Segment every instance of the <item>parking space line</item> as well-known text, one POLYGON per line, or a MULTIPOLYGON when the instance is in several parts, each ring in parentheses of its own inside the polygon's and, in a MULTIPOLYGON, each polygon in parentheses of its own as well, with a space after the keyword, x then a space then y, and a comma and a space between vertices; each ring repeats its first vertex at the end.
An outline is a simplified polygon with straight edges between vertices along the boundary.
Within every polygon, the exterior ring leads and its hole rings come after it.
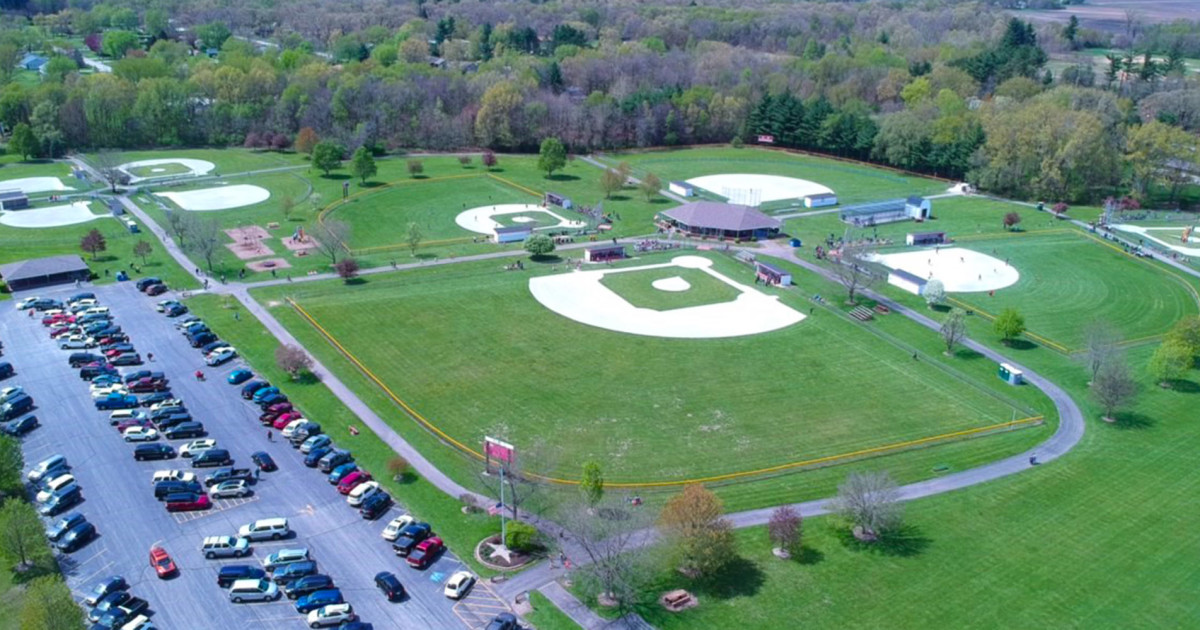
POLYGON ((490 620, 497 614, 501 612, 509 611, 509 607, 485 582, 477 581, 468 594, 454 604, 453 611, 466 626, 472 630, 485 627, 490 620))
POLYGON ((253 495, 249 497, 243 497, 232 499, 217 499, 214 503, 212 508, 202 511, 180 512, 171 513, 177 524, 182 524, 209 516, 253 502, 259 499, 258 495, 253 495))

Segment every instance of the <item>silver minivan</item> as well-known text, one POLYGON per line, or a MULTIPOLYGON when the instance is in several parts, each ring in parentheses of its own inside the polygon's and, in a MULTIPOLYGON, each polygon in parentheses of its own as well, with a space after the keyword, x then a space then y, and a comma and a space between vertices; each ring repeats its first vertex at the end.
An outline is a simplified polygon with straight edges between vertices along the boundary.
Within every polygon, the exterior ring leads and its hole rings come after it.
POLYGON ((232 536, 209 536, 204 538, 202 545, 202 551, 207 559, 214 559, 220 557, 242 557, 250 552, 250 548, 249 541, 244 538, 236 538, 232 536))
POLYGON ((49 457, 41 461, 30 470, 27 475, 27 479, 32 482, 39 482, 49 471, 64 471, 70 469, 65 456, 56 454, 49 457))
POLYGON ((275 518, 261 519, 239 527, 238 536, 253 541, 268 540, 278 540, 289 535, 290 531, 287 519, 281 517, 275 518))
POLYGON ((279 598, 280 592, 276 584, 264 579, 245 579, 235 581, 231 587, 229 595, 231 601, 235 603, 262 601, 271 601, 279 598))

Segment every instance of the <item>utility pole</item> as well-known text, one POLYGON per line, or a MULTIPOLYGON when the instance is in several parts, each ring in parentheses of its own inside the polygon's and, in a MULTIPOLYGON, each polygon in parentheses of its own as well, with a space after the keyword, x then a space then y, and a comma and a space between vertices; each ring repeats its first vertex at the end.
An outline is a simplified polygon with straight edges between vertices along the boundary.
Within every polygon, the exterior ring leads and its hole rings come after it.
POLYGON ((505 495, 504 491, 505 485, 505 467, 503 464, 499 467, 500 475, 500 503, 501 531, 501 545, 506 545, 506 514, 505 495))

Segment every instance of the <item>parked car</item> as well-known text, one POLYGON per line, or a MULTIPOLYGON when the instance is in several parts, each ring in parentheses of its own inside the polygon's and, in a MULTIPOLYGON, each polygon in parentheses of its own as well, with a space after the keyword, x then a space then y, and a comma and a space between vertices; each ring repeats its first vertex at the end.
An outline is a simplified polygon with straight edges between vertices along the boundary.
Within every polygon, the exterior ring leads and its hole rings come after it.
POLYGON ((165 312, 168 308, 174 305, 182 305, 178 300, 174 299, 163 299, 165 300, 158 301, 155 305, 155 310, 161 313, 165 312))
POLYGON ((328 576, 319 574, 315 574, 296 579, 291 582, 283 589, 286 595, 291 599, 298 599, 304 596, 320 591, 334 588, 334 582, 332 578, 328 576))
POLYGON ((134 427, 154 428, 153 423, 148 418, 136 417, 120 421, 116 426, 117 432, 124 434, 127 429, 134 427))
POLYGON ((234 463, 229 453, 224 449, 210 449, 199 454, 192 458, 192 466, 197 468, 202 467, 208 467, 229 466, 234 463))
POLYGON ((167 512, 203 511, 212 507, 212 503, 208 496, 201 494, 181 493, 167 496, 165 500, 166 504, 167 512))
POLYGON ((0 424, 0 431, 11 436, 18 437, 22 436, 26 434, 39 426, 39 419, 34 415, 26 415, 26 416, 0 424))
POLYGON ((260 388, 253 392, 251 400, 256 403, 260 402, 264 398, 269 395, 281 393, 278 387, 268 386, 260 388))
POLYGON ((483 630, 521 630, 516 616, 508 612, 502 612, 492 619, 483 630))
POLYGON ((0 405, 0 421, 6 421, 14 419, 21 415, 26 413, 34 408, 34 400, 26 394, 23 393, 16 396, 4 404, 0 405))
MULTIPOLYGON (((285 430, 291 425, 297 426, 305 420, 299 411, 290 411, 279 414, 274 421, 272 426, 276 429, 285 430)), ((285 439, 291 434, 282 434, 285 439)))
POLYGON ((58 343, 60 349, 87 349, 95 347, 97 344, 91 340, 90 336, 74 335, 64 339, 60 339, 58 343))
POLYGON ((152 285, 162 283, 161 279, 157 277, 146 277, 136 281, 135 286, 139 291, 144 292, 152 285))
POLYGON ((405 589, 397 577, 391 572, 384 571, 376 574, 374 577, 374 583, 389 601, 398 601, 403 599, 405 595, 405 589))
POLYGON ((127 383, 128 391, 134 393, 141 393, 160 392, 168 389, 168 382, 164 379, 143 378, 131 383, 127 383))
POLYGON ((381 491, 372 494, 364 500, 359 509, 359 513, 362 518, 368 520, 374 520, 386 513, 393 503, 392 499, 387 492, 381 491))
POLYGON ((158 432, 155 428, 139 425, 127 427, 122 433, 124 441, 129 442, 147 442, 157 440, 159 436, 158 432))
POLYGON ((149 407, 164 401, 175 400, 170 390, 166 390, 152 393, 139 397, 139 404, 143 407, 149 407))
POLYGON ((202 439, 195 439, 179 447, 178 452, 181 457, 191 457, 196 454, 216 447, 217 443, 215 439, 207 438, 202 439))
POLYGON ((260 390, 270 387, 269 383, 262 381, 251 381, 243 386, 241 390, 241 395, 243 399, 252 400, 253 396, 260 390))
POLYGON ((248 468, 239 468, 225 467, 217 470, 207 476, 204 481, 205 487, 211 487, 229 481, 239 480, 249 482, 254 479, 253 471, 248 468))
POLYGON ((353 472, 359 470, 357 463, 353 462, 350 462, 337 467, 328 474, 327 481, 332 484, 337 484, 348 475, 353 472))
POLYGON ((156 546, 151 548, 149 555, 149 564, 153 568, 160 579, 164 579, 178 572, 178 570, 173 560, 167 551, 161 547, 156 546))
POLYGON ((78 485, 75 477, 69 473, 64 473, 55 477, 44 479, 41 483, 35 498, 38 503, 45 503, 55 496, 63 494, 78 485))
POLYGON ((327 434, 320 434, 318 435, 310 436, 300 445, 299 449, 301 453, 309 453, 313 448, 329 446, 332 442, 332 440, 327 434))
POLYGON ((46 528, 45 532, 48 539, 52 541, 56 541, 63 536, 66 532, 83 523, 87 522, 86 518, 82 513, 76 512, 72 512, 62 517, 46 528))
POLYGON ((7 362, 0 362, 0 379, 5 379, 10 377, 14 375, 15 371, 11 363, 7 362))
POLYGON ((92 611, 89 611, 87 616, 89 621, 96 622, 111 610, 132 599, 133 595, 126 590, 119 590, 110 593, 98 601, 92 611))
POLYGON ((97 410, 130 409, 137 408, 140 403, 137 397, 131 394, 123 394, 118 392, 114 392, 93 401, 97 410))
POLYGON ((113 358, 109 360, 110 364, 117 366, 140 365, 143 363, 141 356, 137 353, 125 353, 113 358))
POLYGON ((334 450, 329 446, 312 449, 304 459, 304 463, 307 467, 314 468, 316 467, 322 457, 334 450))
POLYGON ((103 361, 104 357, 100 355, 92 353, 81 352, 69 355, 68 360, 69 365, 74 368, 82 366, 89 363, 103 361))
POLYGON ((208 354, 205 359, 206 364, 210 366, 219 366, 229 361, 238 356, 236 349, 229 347, 225 347, 213 351, 208 354))
POLYGON ((128 590, 129 586, 125 579, 121 576, 114 575, 106 578, 97 583, 83 601, 89 606, 95 606, 103 599, 110 594, 120 591, 128 590))
POLYGON ((38 507, 39 514, 52 517, 81 502, 83 498, 81 489, 77 485, 60 494, 53 495, 49 500, 38 507))
POLYGON ((55 546, 59 551, 66 553, 74 552, 96 537, 96 527, 91 523, 86 521, 77 525, 64 533, 60 539, 56 541, 55 546))
POLYGON ((220 557, 232 557, 239 558, 250 553, 250 544, 248 539, 230 536, 208 536, 203 539, 201 551, 207 559, 214 559, 220 557))
MULTIPOLYGON (((332 588, 314 591, 302 596, 298 597, 294 607, 298 613, 304 614, 329 605, 344 603, 344 599, 340 589, 332 588)), ((298 582, 307 578, 301 578, 292 582, 298 582)), ((284 588, 285 592, 288 590, 288 586, 284 588)))
POLYGON ((182 334, 186 337, 194 336, 203 332, 211 332, 205 323, 201 321, 195 321, 184 326, 180 329, 182 334))
POLYGON ((337 488, 340 494, 347 495, 356 487, 361 484, 371 480, 372 476, 368 473, 364 471, 354 471, 347 475, 338 483, 337 488))
POLYGON ((251 458, 261 471, 268 472, 274 471, 278 468, 272 457, 264 451, 259 451, 252 454, 251 458))
POLYGON ((473 574, 468 571, 458 571, 452 575, 447 581, 444 588, 444 594, 447 598, 454 599, 461 599, 468 592, 475 582, 476 578, 473 574))
POLYGON ((266 396, 259 400, 257 404, 259 404, 260 408, 264 409, 272 405, 288 401, 289 400, 287 396, 280 393, 274 393, 266 396))
POLYGON ((154 489, 154 497, 160 501, 166 500, 170 496, 185 494, 201 494, 203 490, 200 484, 194 480, 188 481, 162 481, 155 484, 154 489))
POLYGON ((253 377, 253 373, 249 369, 239 368, 232 371, 227 377, 227 382, 232 385, 238 385, 248 380, 253 377))
POLYGON ((402 530, 406 527, 416 522, 416 519, 410 514, 406 514, 393 518, 381 532, 381 537, 386 541, 395 541, 400 535, 402 530))
POLYGON ((279 567, 272 572, 272 580, 278 584, 283 585, 302 577, 317 573, 317 566, 315 562, 310 560, 306 560, 279 567))
POLYGON ((160 470, 154 472, 152 476, 152 484, 155 484, 166 481, 174 481, 188 483, 197 481, 195 473, 178 470, 160 470))
POLYGON ((431 537, 419 543, 407 557, 406 561, 410 567, 421 569, 427 568, 445 548, 442 540, 438 537, 431 537))
MULTIPOLYGON (((190 438, 196 438, 205 435, 206 432, 203 424, 198 422, 182 422, 163 430, 163 436, 170 440, 190 438)), ((210 465, 224 465, 222 464, 207 464, 210 465)), ((226 451, 226 459, 228 454, 226 451)))
POLYGON ((230 600, 234 603, 239 603, 255 601, 272 601, 279 598, 280 592, 277 585, 264 579, 242 579, 232 582, 230 590, 230 600))
POLYGON ((108 344, 101 348, 101 352, 107 357, 112 358, 124 354, 136 352, 136 348, 131 343, 123 342, 118 343, 108 344))
POLYGON ((318 469, 325 474, 331 472, 333 468, 353 460, 353 456, 349 450, 339 449, 328 453, 319 460, 318 465, 318 469))
POLYGON ((189 343, 194 349, 217 340, 217 338, 212 332, 201 332, 196 334, 187 336, 189 343))
POLYGON ((222 482, 209 488, 209 496, 213 498, 235 498, 247 496, 253 492, 245 480, 232 480, 222 482))
POLYGON ((154 443, 152 444, 141 444, 136 447, 134 453, 134 459, 140 461, 144 460, 165 459, 169 459, 175 456, 175 451, 171 446, 160 443, 154 443))
POLYGON ((340 603, 321 607, 308 613, 307 622, 310 628, 317 628, 334 626, 338 626, 355 620, 357 616, 353 611, 352 606, 348 603, 340 603))
POLYGON ((155 422, 160 431, 165 431, 173 428, 185 423, 189 423, 193 421, 191 415, 185 411, 176 410, 160 416, 155 422))
MULTIPOLYGON (((265 570, 270 572, 287 565, 309 560, 309 550, 306 548, 285 548, 269 555, 262 563, 265 570)), ((250 538, 240 531, 238 535, 250 538)))
POLYGON ((179 318, 173 325, 178 330, 182 330, 188 326, 198 322, 203 323, 200 318, 193 314, 194 315, 189 315, 179 318))
POLYGON ((408 526, 403 529, 393 545, 393 549, 397 556, 405 557, 422 541, 428 538, 432 535, 432 531, 431 527, 428 523, 420 522, 408 526))
MULTIPOLYGON (((254 541, 263 540, 278 540, 289 535, 290 531, 287 519, 281 517, 257 520, 239 527, 238 536, 254 541)), ((307 550, 300 550, 304 553, 301 559, 307 558, 307 550)), ((291 555, 299 555, 298 552, 291 555)), ((277 557, 276 562, 281 561, 277 557)))
POLYGON ((188 309, 185 305, 176 303, 178 304, 172 304, 163 311, 167 317, 177 317, 187 313, 188 309))
POLYGON ((207 355, 221 348, 231 347, 231 343, 219 339, 217 340, 205 345, 200 348, 202 354, 207 355))
POLYGON ((219 570, 217 580, 218 586, 222 588, 228 588, 235 582, 239 580, 260 580, 266 576, 266 572, 260 568, 248 565, 224 565, 219 570))
POLYGON ((81 379, 87 380, 101 374, 117 374, 116 368, 107 363, 96 363, 82 366, 79 373, 81 379))
POLYGON ((165 293, 168 289, 166 285, 161 283, 153 284, 147 287, 145 291, 144 291, 146 295, 151 296, 157 296, 165 293))
POLYGON ((43 459, 33 466, 26 476, 29 481, 36 483, 45 478, 52 478, 63 472, 70 470, 70 466, 65 456, 59 454, 55 454, 43 459))

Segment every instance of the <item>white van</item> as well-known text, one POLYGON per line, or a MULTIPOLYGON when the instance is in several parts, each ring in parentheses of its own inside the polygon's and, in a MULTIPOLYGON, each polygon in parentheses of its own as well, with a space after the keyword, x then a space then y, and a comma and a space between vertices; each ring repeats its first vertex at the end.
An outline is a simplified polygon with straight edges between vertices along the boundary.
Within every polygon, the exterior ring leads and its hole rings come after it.
POLYGON ((37 464, 27 473, 27 479, 32 482, 39 482, 48 472, 60 470, 64 471, 70 468, 64 455, 56 455, 48 457, 37 464))
POLYGON ((142 419, 147 417, 146 412, 138 409, 123 409, 114 411, 110 415, 110 424, 114 426, 124 421, 129 420, 142 419))
POLYGON ((128 622, 121 626, 121 630, 155 630, 156 628, 148 617, 144 615, 138 615, 128 622))
POLYGON ((237 603, 256 601, 269 601, 277 599, 280 593, 276 584, 264 579, 244 579, 235 581, 230 590, 229 597, 232 602, 237 603))
POLYGON ((290 531, 287 518, 275 518, 261 519, 239 527, 238 536, 252 541, 267 540, 265 539, 277 540, 289 535, 290 531))
POLYGON ((73 475, 68 473, 64 473, 46 482, 36 496, 37 503, 47 503, 53 496, 65 493, 67 490, 76 485, 76 481, 73 475))

